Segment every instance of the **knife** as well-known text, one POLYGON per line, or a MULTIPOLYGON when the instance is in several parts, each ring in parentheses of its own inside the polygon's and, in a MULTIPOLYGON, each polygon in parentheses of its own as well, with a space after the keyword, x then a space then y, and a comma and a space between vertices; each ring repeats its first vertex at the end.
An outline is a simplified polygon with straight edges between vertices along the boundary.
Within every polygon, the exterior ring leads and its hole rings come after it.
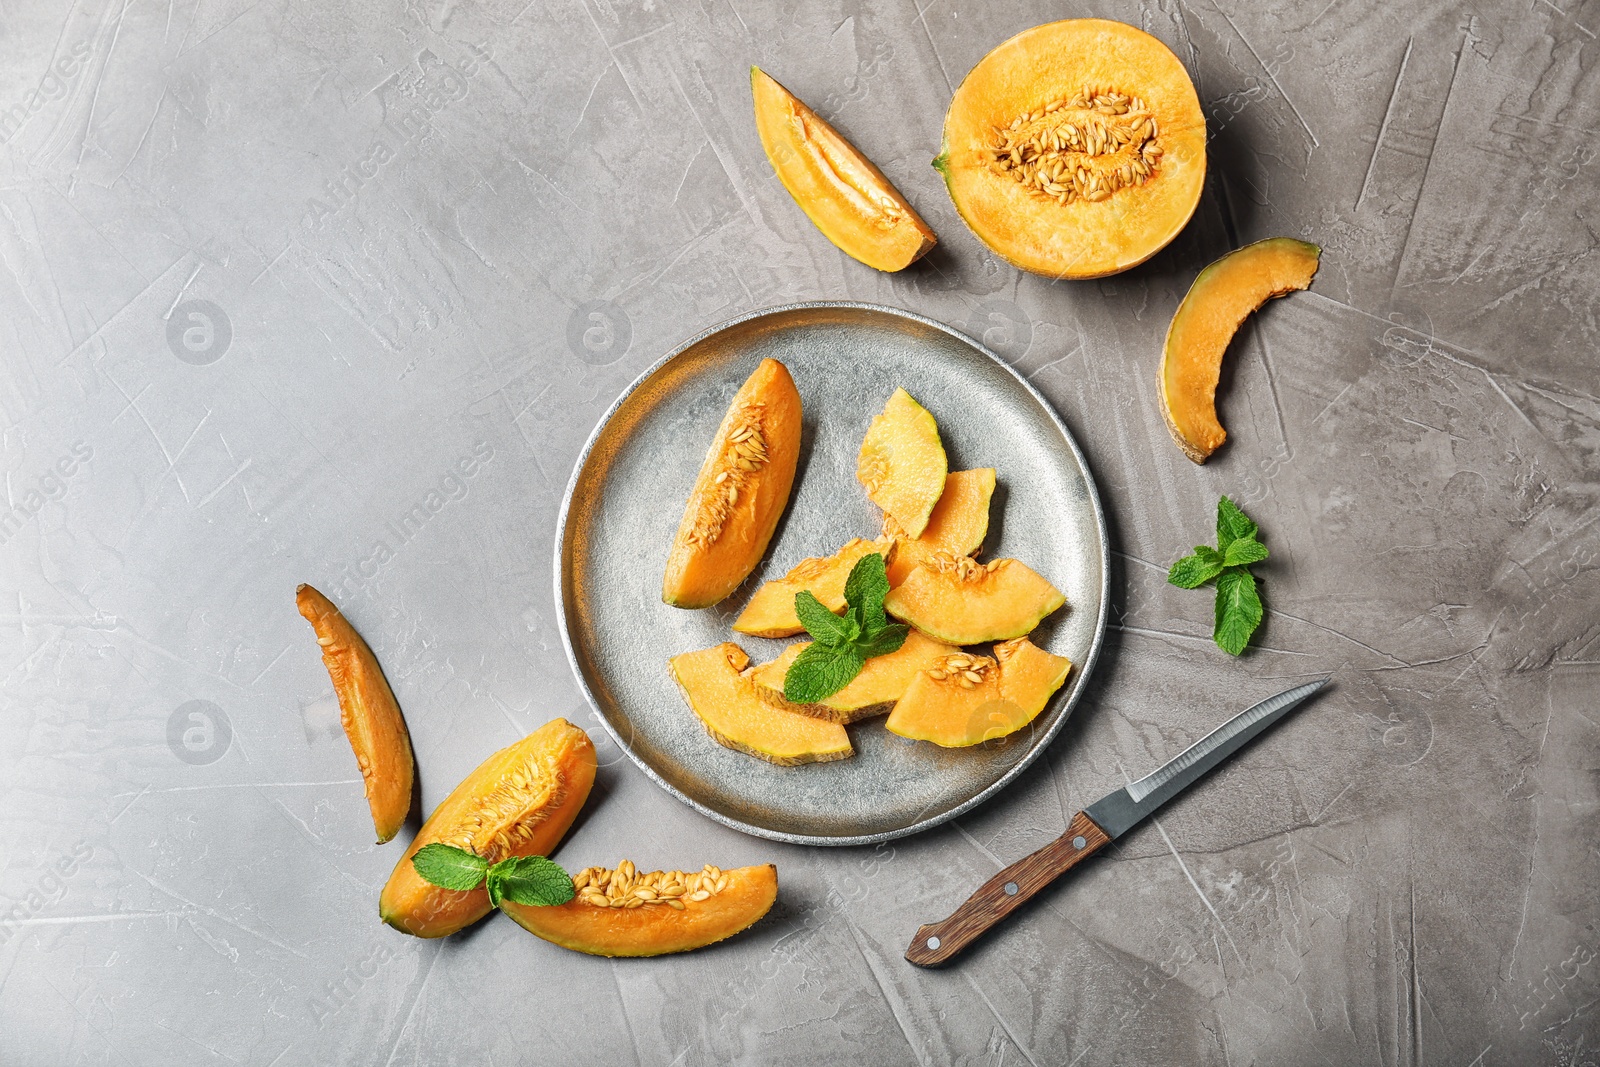
POLYGON ((947 962, 1062 874, 1117 839, 1228 758, 1331 680, 1327 676, 1273 696, 1236 715, 1154 772, 1098 800, 1074 816, 1063 836, 994 875, 945 920, 920 927, 904 957, 912 963, 930 968, 947 962))

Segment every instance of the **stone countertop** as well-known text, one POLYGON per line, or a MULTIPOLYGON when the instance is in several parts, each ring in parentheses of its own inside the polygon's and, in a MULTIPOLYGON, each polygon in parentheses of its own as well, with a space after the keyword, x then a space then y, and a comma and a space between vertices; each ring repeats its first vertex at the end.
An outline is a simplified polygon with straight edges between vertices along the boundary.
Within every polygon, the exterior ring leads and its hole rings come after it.
POLYGON ((743 1, 313 3, 22 1, 0 17, 0 417, 6 501, 0 540, 0 1056, 6 1067, 69 1064, 1333 1064, 1580 1065, 1600 1060, 1600 832, 1600 376, 1595 369, 1600 261, 1600 2, 1466 6, 1420 3, 811 4, 798 11, 743 1), (1115 565, 1107 649, 1066 732, 1012 789, 953 824, 873 849, 804 849, 747 837, 706 820, 653 785, 604 734, 569 672, 554 619, 551 540, 566 478, 596 419, 640 370, 689 336, 737 313, 808 298, 904 306, 980 337, 1047 395, 1086 449, 1109 514, 1115 565), (603 765, 593 800, 562 853, 572 867, 630 857, 644 868, 776 861, 784 889, 773 916, 734 942, 681 958, 613 962, 557 951, 499 917, 443 942, 413 941, 377 923, 374 902, 399 846, 376 846, 332 691, 292 592, 304 580, 332 594, 375 648, 408 715, 428 808, 489 752, 558 714, 592 729, 603 765), (1193 74, 1210 123, 1210 174, 1198 215, 1176 242, 1143 267, 1099 282, 1056 283, 1011 269, 970 236, 930 166, 952 87, 991 46, 1041 20, 1091 13, 1137 23, 1171 45, 1193 74), (1163 760, 1253 699, 1330 670, 1337 688, 1046 895, 951 969, 927 973, 901 960, 908 938, 995 871, 1056 836, 1079 807, 1163 760), (876 159, 942 238, 925 262, 891 277, 847 259, 817 233, 771 174, 751 122, 747 70, 765 67, 876 159), (1312 290, 1272 304, 1240 335, 1224 385, 1227 448, 1201 469, 1172 446, 1156 406, 1155 365, 1169 316, 1201 266, 1232 247, 1275 234, 1319 241, 1325 258, 1312 290), (1274 552, 1260 572, 1270 617, 1237 662, 1212 647, 1209 597, 1165 585, 1165 565, 1207 537, 1219 493, 1245 504, 1274 552))

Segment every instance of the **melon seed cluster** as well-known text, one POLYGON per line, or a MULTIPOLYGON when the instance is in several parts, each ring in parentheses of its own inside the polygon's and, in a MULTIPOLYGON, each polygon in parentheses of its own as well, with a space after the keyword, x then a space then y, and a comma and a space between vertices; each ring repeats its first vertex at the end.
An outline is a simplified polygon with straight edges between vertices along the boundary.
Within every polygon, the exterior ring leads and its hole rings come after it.
POLYGON ((705 901, 728 887, 730 877, 718 867, 707 865, 698 873, 675 871, 655 871, 639 875, 631 861, 624 860, 615 868, 591 867, 578 872, 572 879, 577 898, 583 903, 598 907, 633 908, 662 905, 681 911, 686 909, 685 901, 705 901))
POLYGON ((1000 568, 1009 561, 1000 557, 983 564, 969 556, 939 550, 929 554, 922 565, 941 573, 949 573, 964 581, 970 581, 1000 568))
POLYGON ((1079 199, 1097 202, 1149 178, 1162 155, 1156 120, 1140 98, 1111 89, 1087 87, 1079 95, 1018 116, 1008 127, 997 129, 989 156, 993 169, 1064 205, 1079 199))
POLYGON ((737 504, 748 475, 757 471, 768 462, 767 444, 760 428, 765 405, 757 402, 744 404, 740 409, 736 428, 729 435, 723 451, 728 465, 714 477, 713 486, 717 488, 705 495, 692 529, 686 537, 689 542, 709 547, 717 540, 727 519, 737 504))
POLYGON ((965 689, 972 689, 984 683, 986 672, 997 664, 995 660, 985 656, 957 653, 938 659, 927 670, 927 675, 935 681, 956 684, 965 689))

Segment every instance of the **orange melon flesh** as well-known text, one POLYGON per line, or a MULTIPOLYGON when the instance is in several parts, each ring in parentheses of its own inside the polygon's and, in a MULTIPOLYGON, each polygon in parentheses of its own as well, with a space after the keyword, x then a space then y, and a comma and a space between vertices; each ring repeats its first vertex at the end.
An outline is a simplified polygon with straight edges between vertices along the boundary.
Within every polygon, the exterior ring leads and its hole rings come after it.
POLYGON ((987 533, 990 503, 996 484, 996 472, 993 467, 948 473, 943 491, 920 537, 909 538, 892 517, 885 515, 883 525, 884 534, 895 537, 895 553, 888 563, 887 574, 891 587, 898 585, 934 551, 944 551, 956 555, 970 555, 980 548, 987 533))
POLYGON ((915 676, 935 660, 959 650, 954 646, 932 640, 913 630, 900 649, 895 652, 869 658, 858 675, 844 687, 822 701, 811 704, 792 704, 783 697, 785 675, 789 667, 810 642, 793 643, 776 659, 753 669, 752 678, 764 697, 787 709, 846 725, 885 712, 901 698, 915 676))
MULTIPOLYGON (((776 867, 769 864, 721 871, 715 883, 723 886, 701 900, 692 899, 704 889, 674 898, 684 905, 680 911, 658 897, 632 907, 614 907, 597 903, 580 888, 577 897, 563 905, 542 907, 503 901, 502 910, 526 930, 546 940, 572 950, 607 957, 646 957, 693 950, 737 934, 764 917, 777 899, 776 867)), ((587 887, 594 868, 577 873, 573 883, 587 887)), ((698 874, 702 880, 714 867, 698 874)))
POLYGON ((663 601, 679 608, 702 608, 718 603, 740 585, 762 558, 789 499, 799 455, 802 407, 800 396, 786 367, 776 360, 764 359, 735 395, 715 435, 690 496, 671 548, 663 581, 663 601))
POLYGON ((1071 661, 1037 648, 1024 637, 994 646, 994 658, 966 654, 958 659, 958 666, 950 666, 946 656, 933 671, 920 671, 892 712, 885 726, 890 732, 909 738, 929 741, 944 747, 966 747, 1009 734, 1032 722, 1064 682, 1071 670, 1071 661), (960 663, 971 663, 983 680, 973 686, 960 663))
POLYGON ((379 844, 391 840, 403 824, 411 806, 414 781, 414 758, 407 728, 397 702, 371 649, 333 603, 312 586, 301 584, 296 590, 297 609, 313 625, 340 707, 342 725, 356 755, 379 844))
POLYGON ((1160 374, 1163 415, 1174 439, 1190 460, 1201 464, 1227 439, 1216 413, 1215 398, 1223 359, 1231 340, 1245 319, 1267 301, 1308 287, 1318 269, 1320 250, 1316 245, 1288 238, 1273 238, 1247 245, 1213 262, 1199 274, 1175 314, 1166 337, 1160 374))
POLYGON ((896 545, 891 538, 878 541, 853 539, 832 556, 804 559, 782 578, 764 583, 756 592, 731 628, 737 632, 768 638, 781 638, 805 632, 794 609, 795 593, 808 590, 829 610, 837 614, 843 612, 846 606, 844 588, 850 572, 861 558, 876 553, 892 559, 896 545))
POLYGON ((935 640, 963 646, 1022 637, 1065 603, 1065 596, 1048 581, 1016 559, 998 559, 983 565, 969 558, 935 553, 928 562, 919 567, 899 586, 891 590, 885 600, 886 612, 935 640))
POLYGON ((380 915, 384 922, 406 933, 425 938, 445 936, 476 922, 492 910, 486 889, 455 891, 432 885, 418 876, 410 860, 422 846, 438 841, 471 851, 494 863, 512 856, 546 855, 556 847, 582 807, 593 784, 597 763, 593 746, 585 731, 558 717, 518 742, 493 754, 461 782, 433 812, 395 868, 380 896, 380 915))
POLYGON ((750 662, 746 652, 730 642, 718 646, 672 657, 669 667, 687 702, 717 743, 778 765, 791 765, 838 760, 854 754, 844 726, 774 706, 759 695, 753 680, 743 672, 750 662))
POLYGON ((815 113, 759 68, 752 66, 751 79, 757 128, 766 154, 781 182, 820 231, 841 250, 869 266, 888 272, 899 271, 926 253, 936 242, 936 236, 880 170, 815 113))
POLYGON ((933 416, 902 388, 895 389, 882 412, 873 419, 858 453, 857 478, 866 489, 870 499, 895 521, 908 539, 922 536, 933 510, 945 489, 948 472, 947 459, 933 416))
POLYGON ((962 218, 986 246, 1019 268, 1056 278, 1095 278, 1123 271, 1148 259, 1180 233, 1199 203, 1206 169, 1206 129, 1199 99, 1183 65, 1161 41, 1130 25, 1101 19, 1071 19, 1033 27, 1000 44, 977 64, 955 91, 945 119, 943 148, 934 161, 962 218))

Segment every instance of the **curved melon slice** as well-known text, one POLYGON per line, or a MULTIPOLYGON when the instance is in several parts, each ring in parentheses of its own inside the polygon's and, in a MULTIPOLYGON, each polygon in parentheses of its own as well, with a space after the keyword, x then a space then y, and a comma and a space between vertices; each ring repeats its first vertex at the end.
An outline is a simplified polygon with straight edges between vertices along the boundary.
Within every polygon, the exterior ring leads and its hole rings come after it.
POLYGON ((593 746, 586 732, 563 719, 555 719, 529 734, 526 738, 493 754, 461 782, 432 813, 395 868, 379 899, 382 921, 406 933, 428 938, 450 935, 488 914, 493 909, 486 890, 454 891, 427 883, 415 870, 410 860, 423 845, 439 842, 466 849, 494 863, 512 856, 547 855, 560 841, 582 807, 593 784, 597 763, 593 746))
POLYGON ((411 806, 414 780, 414 758, 408 730, 397 702, 370 647, 331 601, 312 586, 301 584, 296 591, 297 609, 312 624, 340 707, 343 728, 355 753, 379 844, 391 840, 403 824, 411 806))
POLYGON ((898 585, 921 563, 935 551, 943 550, 953 555, 971 555, 981 547, 988 528, 990 503, 996 484, 996 472, 993 467, 948 473, 942 493, 920 537, 909 538, 892 517, 884 515, 883 534, 896 537, 896 551, 888 564, 887 575, 891 587, 898 585))
POLYGON ((688 703, 717 743, 777 765, 791 765, 838 760, 854 754, 844 726, 773 706, 758 694, 753 680, 743 672, 750 662, 746 652, 730 642, 718 646, 672 657, 669 666, 688 703))
POLYGON ((941 657, 959 651, 955 646, 932 640, 913 630, 898 651, 867 659, 860 673, 844 687, 822 701, 810 704, 793 704, 783 696, 785 676, 789 667, 810 642, 799 642, 789 645, 778 658, 755 668, 751 675, 762 697, 781 707, 845 725, 886 712, 900 699, 915 676, 941 657))
POLYGON ((904 737, 927 740, 944 747, 966 747, 1014 732, 1033 720, 1063 684, 1071 669, 1070 661, 1037 648, 1025 637, 995 645, 993 658, 959 652, 944 657, 917 675, 885 723, 890 731, 904 737))
POLYGON ((925 254, 937 242, 934 233, 878 169, 814 112, 759 68, 751 67, 751 79, 757 128, 766 154, 781 182, 822 233, 843 251, 871 267, 890 272, 901 270, 925 254))
POLYGON ((786 366, 776 360, 764 359, 735 395, 719 427, 692 490, 670 552, 663 583, 663 601, 679 608, 703 608, 717 603, 739 586, 761 560, 787 503, 793 483, 800 447, 802 405, 800 397, 786 366))
POLYGON ((594 867, 578 872, 573 879, 576 895, 564 905, 540 907, 504 901, 500 907, 519 925, 539 937, 572 950, 606 957, 641 957, 688 951, 709 945, 743 931, 765 916, 777 898, 776 868, 770 864, 722 871, 710 865, 695 873, 676 871, 640 873, 626 860, 613 869, 594 867))
POLYGON ((794 609, 794 594, 808 589, 823 605, 836 614, 842 613, 846 606, 844 587, 854 565, 863 557, 876 553, 892 559, 896 543, 888 537, 875 542, 858 538, 850 541, 832 556, 808 558, 800 562, 782 578, 763 583, 731 628, 737 632, 768 638, 781 638, 805 632, 794 609))
POLYGON ((1065 603, 1065 596, 1047 580, 1016 559, 996 559, 984 565, 969 558, 937 551, 884 599, 887 613, 934 639, 961 646, 1022 637, 1065 603))
POLYGON ((1166 337, 1160 373, 1162 409, 1169 431, 1186 456, 1200 465, 1227 439, 1216 414, 1215 399, 1222 361, 1231 340, 1246 318, 1270 299, 1308 287, 1318 269, 1320 250, 1316 245, 1287 238, 1273 238, 1250 244, 1217 260, 1201 271, 1175 314, 1166 337))
POLYGON ((953 95, 945 120, 943 148, 932 164, 943 174, 954 206, 971 229, 991 249, 1017 267, 1055 278, 1096 278, 1126 270, 1152 257, 1183 229, 1200 201, 1206 169, 1206 125, 1200 101, 1183 64, 1164 43, 1133 25, 1083 17, 1028 28, 991 50, 967 75, 953 95))
POLYGON ((872 501, 897 523, 906 537, 920 538, 945 487, 948 472, 947 459, 934 418, 902 388, 896 388, 881 414, 874 418, 859 450, 857 476, 872 501))

